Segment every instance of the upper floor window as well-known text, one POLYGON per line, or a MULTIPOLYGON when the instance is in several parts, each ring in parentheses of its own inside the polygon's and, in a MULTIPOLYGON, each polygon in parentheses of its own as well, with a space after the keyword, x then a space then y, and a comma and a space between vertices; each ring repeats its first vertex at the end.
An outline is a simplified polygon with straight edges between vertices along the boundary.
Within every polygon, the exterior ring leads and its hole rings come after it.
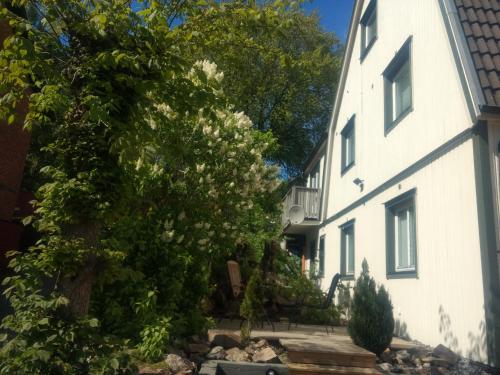
POLYGON ((318 189, 320 184, 319 177, 319 163, 317 163, 310 173, 309 187, 311 188, 318 189))
POLYGON ((361 60, 363 60, 374 43, 377 37, 377 11, 376 0, 372 0, 367 7, 363 16, 360 21, 361 29, 361 60))
POLYGON ((354 165, 355 159, 355 115, 353 115, 344 128, 341 132, 342 143, 341 148, 342 155, 341 156, 341 174, 345 173, 348 169, 354 165))
POLYGON ((387 246, 387 272, 388 276, 399 276, 412 277, 416 275, 416 226, 415 203, 415 191, 413 190, 391 201, 386 204, 387 246))
POLYGON ((401 48, 383 73, 384 79, 384 86, 385 126, 386 132, 390 131, 395 125, 411 111, 412 107, 412 85, 411 62, 411 36, 401 48))
POLYGON ((353 278, 354 276, 355 249, 354 246, 354 221, 352 220, 340 227, 341 233, 341 275, 348 278, 353 278))

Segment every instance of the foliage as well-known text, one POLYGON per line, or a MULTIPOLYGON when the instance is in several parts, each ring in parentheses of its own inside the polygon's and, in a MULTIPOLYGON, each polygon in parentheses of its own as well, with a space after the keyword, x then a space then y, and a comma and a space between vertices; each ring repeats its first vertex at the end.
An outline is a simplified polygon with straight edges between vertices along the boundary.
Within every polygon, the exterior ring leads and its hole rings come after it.
POLYGON ((256 243, 277 229, 264 221, 268 213, 260 202, 266 202, 276 212, 274 197, 277 170, 263 159, 275 143, 271 134, 254 130, 251 121, 244 113, 234 110, 223 91, 223 74, 208 60, 188 61, 180 52, 192 37, 190 29, 171 28, 172 10, 170 1, 145 3, 141 11, 135 12, 124 2, 115 0, 94 2, 41 0, 33 2, 18 0, 13 5, 34 7, 37 21, 30 21, 2 8, 2 18, 8 21, 13 31, 0 52, 0 90, 5 94, 0 100, 0 117, 12 121, 17 103, 31 90, 25 127, 44 134, 35 148, 37 168, 42 175, 37 192, 36 215, 31 219, 42 238, 26 255, 17 255, 11 263, 18 275, 8 281, 8 296, 16 312, 3 320, 2 329, 11 332, 1 353, 0 371, 27 370, 42 366, 48 373, 95 373, 119 373, 127 367, 125 360, 115 358, 120 348, 110 342, 114 335, 132 340, 145 358, 156 358, 167 341, 174 335, 184 335, 203 328, 208 322, 203 316, 203 300, 211 291, 210 278, 212 263, 234 251, 235 246, 257 238, 256 243))
POLYGON ((251 326, 261 320, 265 317, 265 311, 264 304, 266 296, 264 281, 262 277, 261 271, 257 269, 250 278, 245 290, 244 298, 240 307, 240 313, 242 317, 244 317, 251 326))
POLYGON ((348 331, 354 343, 374 353, 379 356, 390 344, 392 339, 394 328, 393 308, 388 294, 383 285, 381 285, 377 292, 375 280, 369 276, 368 264, 365 258, 362 264, 362 271, 356 282, 352 301, 351 316, 348 326, 348 331))
POLYGON ((278 147, 269 155, 271 159, 279 162, 289 176, 294 176, 300 173, 306 160, 314 145, 323 134, 329 120, 335 87, 340 69, 339 41, 333 34, 323 31, 316 15, 305 15, 296 1, 238 1, 210 2, 211 6, 195 8, 187 12, 181 28, 190 30, 192 36, 184 48, 190 59, 208 58, 216 63, 224 73, 223 88, 235 104, 235 108, 245 112, 252 120, 256 128, 262 131, 271 130, 277 141, 278 147))
POLYGON ((129 355, 122 349, 126 342, 109 336, 102 336, 97 319, 89 317, 75 319, 67 314, 65 309, 69 301, 64 297, 52 290, 49 295, 41 295, 41 288, 49 289, 50 285, 41 285, 40 269, 36 255, 31 253, 23 257, 17 256, 11 263, 18 275, 4 279, 4 285, 8 286, 5 293, 10 300, 15 313, 5 318, 2 326, 9 330, 0 337, 2 346, 0 350, 0 374, 38 374, 42 375, 51 374, 79 375, 90 374, 135 374, 134 366, 129 364, 129 355))

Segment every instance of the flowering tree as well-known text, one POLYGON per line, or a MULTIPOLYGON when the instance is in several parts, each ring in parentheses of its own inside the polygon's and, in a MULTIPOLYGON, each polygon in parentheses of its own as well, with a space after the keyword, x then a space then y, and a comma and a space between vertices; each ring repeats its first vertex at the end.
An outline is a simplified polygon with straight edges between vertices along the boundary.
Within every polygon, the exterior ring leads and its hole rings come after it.
POLYGON ((121 373, 127 371, 123 357, 114 357, 114 346, 102 332, 109 332, 136 340, 143 355, 151 359, 159 355, 174 326, 195 329, 203 324, 200 317, 201 304, 209 292, 208 278, 211 262, 256 234, 273 230, 256 221, 250 231, 249 221, 257 215, 265 215, 259 202, 275 202, 269 199, 278 185, 275 168, 265 162, 266 151, 274 146, 272 135, 253 130, 251 121, 243 113, 234 111, 221 89, 223 75, 212 62, 202 60, 191 65, 180 57, 178 43, 182 30, 171 30, 168 20, 171 14, 169 3, 152 2, 139 12, 134 12, 122 1, 19 1, 13 4, 29 8, 34 21, 3 8, 2 15, 14 30, 0 54, 1 117, 11 120, 17 103, 28 88, 33 91, 25 124, 34 134, 39 187, 33 224, 43 238, 25 255, 16 254, 11 263, 17 275, 6 279, 6 293, 15 311, 2 322, 4 344, 0 352, 0 373, 121 373))

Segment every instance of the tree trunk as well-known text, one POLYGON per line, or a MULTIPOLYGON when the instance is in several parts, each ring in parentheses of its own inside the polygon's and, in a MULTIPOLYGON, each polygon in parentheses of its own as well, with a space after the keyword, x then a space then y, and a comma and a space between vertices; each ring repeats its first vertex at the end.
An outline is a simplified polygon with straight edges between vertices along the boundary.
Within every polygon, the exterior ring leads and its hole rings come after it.
POLYGON ((88 314, 90 303, 92 287, 97 275, 98 258, 96 254, 93 250, 97 249, 99 240, 100 228, 99 224, 83 224, 70 227, 67 231, 68 235, 72 238, 83 238, 85 246, 88 248, 89 252, 82 264, 80 269, 75 274, 70 277, 66 276, 62 278, 60 288, 63 295, 69 299, 68 309, 72 316, 76 318, 81 318, 88 314))

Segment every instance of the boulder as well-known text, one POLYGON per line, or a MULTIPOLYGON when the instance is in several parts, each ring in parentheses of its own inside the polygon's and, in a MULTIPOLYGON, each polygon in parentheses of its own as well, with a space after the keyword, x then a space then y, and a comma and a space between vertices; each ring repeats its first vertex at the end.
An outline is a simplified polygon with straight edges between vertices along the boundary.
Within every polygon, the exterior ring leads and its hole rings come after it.
POLYGON ((215 347, 210 350, 210 351, 206 356, 207 359, 214 360, 221 360, 225 358, 226 354, 226 353, 223 347, 221 346, 215 346, 215 347))
POLYGON ((260 349, 266 346, 268 346, 268 344, 267 340, 263 339, 260 340, 254 344, 255 349, 260 349))
POLYGON ((244 350, 250 355, 253 355, 254 354, 256 350, 255 345, 254 343, 250 343, 244 350))
POLYGON ((229 349, 226 351, 226 355, 225 359, 229 361, 238 362, 249 362, 249 356, 247 352, 238 348, 234 347, 234 348, 229 349))
POLYGON ((458 361, 460 357, 455 353, 448 348, 441 344, 439 345, 433 349, 432 354, 433 356, 441 358, 447 361, 451 364, 456 364, 458 361))
POLYGON ((378 367, 382 370, 386 372, 392 372, 393 366, 389 363, 385 362, 378 365, 378 367))
POLYGON ((154 368, 149 366, 139 367, 139 375, 170 375, 170 370, 159 368, 154 368))
POLYGON ((209 341, 212 346, 221 346, 225 349, 236 347, 241 347, 241 337, 239 333, 234 331, 226 330, 209 330, 208 335, 209 341))
POLYGON ((257 350, 253 356, 253 362, 264 363, 279 363, 280 361, 277 354, 276 353, 271 347, 266 347, 258 351, 257 350))
POLYGON ((165 362, 170 370, 176 374, 180 373, 184 374, 188 374, 192 372, 196 367, 191 361, 176 354, 168 354, 165 359, 165 362))

